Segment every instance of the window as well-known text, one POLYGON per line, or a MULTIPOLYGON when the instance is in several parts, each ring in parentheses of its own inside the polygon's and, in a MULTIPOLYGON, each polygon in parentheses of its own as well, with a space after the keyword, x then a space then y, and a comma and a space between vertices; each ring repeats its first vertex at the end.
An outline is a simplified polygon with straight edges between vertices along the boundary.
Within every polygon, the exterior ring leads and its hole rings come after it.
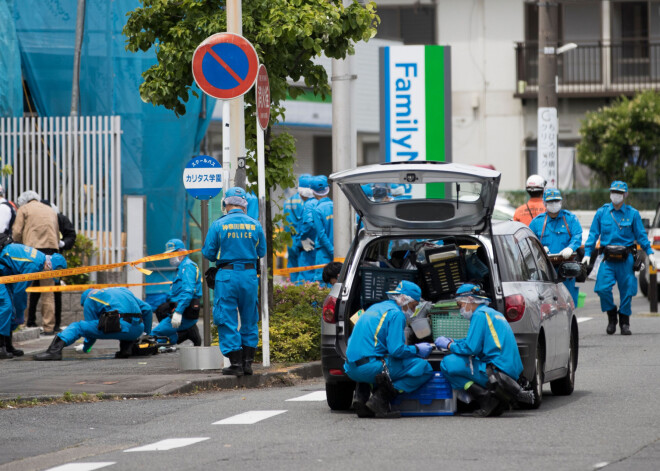
POLYGON ((648 76, 649 72, 649 7, 647 2, 614 2, 612 8, 612 38, 614 43, 612 52, 613 70, 613 77, 615 81, 633 77, 648 76))
POLYGON ((502 270, 502 275, 505 281, 525 281, 529 279, 529 274, 526 266, 523 264, 522 255, 513 236, 507 235, 505 236, 495 236, 495 241, 498 252, 498 262, 502 270))
POLYGON ((527 240, 530 245, 533 256, 536 262, 536 265, 543 281, 554 281, 554 270, 544 253, 545 252, 540 243, 537 239, 528 238, 527 240))
POLYGON ((381 23, 378 28, 377 37, 383 39, 401 40, 405 44, 435 44, 435 6, 426 6, 416 5, 414 6, 390 7, 379 7, 377 13, 381 19, 381 23))
POLYGON ((529 243, 529 238, 524 238, 526 239, 519 240, 518 245, 522 253, 523 263, 526 268, 529 275, 526 281, 540 281, 543 279, 543 275, 537 267, 535 260, 535 256, 532 252, 531 247, 529 243))

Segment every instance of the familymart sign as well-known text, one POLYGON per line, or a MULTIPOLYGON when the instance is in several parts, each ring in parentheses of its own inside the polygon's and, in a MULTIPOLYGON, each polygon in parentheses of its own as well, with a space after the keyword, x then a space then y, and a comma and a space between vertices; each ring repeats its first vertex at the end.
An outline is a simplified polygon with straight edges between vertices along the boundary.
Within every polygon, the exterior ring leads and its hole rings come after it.
POLYGON ((450 46, 389 46, 380 48, 381 143, 381 160, 385 162, 396 161, 451 161, 451 87, 450 46))

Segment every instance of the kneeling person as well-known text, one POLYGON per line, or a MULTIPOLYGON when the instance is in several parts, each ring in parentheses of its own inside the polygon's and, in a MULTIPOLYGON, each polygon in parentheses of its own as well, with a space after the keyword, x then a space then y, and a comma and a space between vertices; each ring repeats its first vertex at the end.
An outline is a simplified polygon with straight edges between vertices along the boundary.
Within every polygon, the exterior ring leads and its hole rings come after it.
POLYGON ((89 352, 97 339, 115 339, 120 341, 120 351, 116 353, 115 358, 126 358, 130 356, 134 342, 144 333, 151 334, 152 320, 152 311, 150 306, 145 302, 139 299, 126 288, 88 289, 81 294, 81 304, 84 308, 84 316, 85 320, 72 323, 63 331, 55 335, 54 340, 45 352, 34 356, 35 361, 62 360, 62 351, 64 347, 72 344, 80 338, 85 337, 83 352, 89 352))

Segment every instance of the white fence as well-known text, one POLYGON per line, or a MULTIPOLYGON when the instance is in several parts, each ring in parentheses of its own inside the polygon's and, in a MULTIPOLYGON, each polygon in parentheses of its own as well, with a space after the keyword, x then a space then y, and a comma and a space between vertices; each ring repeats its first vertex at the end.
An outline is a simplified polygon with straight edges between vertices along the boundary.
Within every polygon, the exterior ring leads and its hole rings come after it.
POLYGON ((0 118, 0 155, 3 164, 11 164, 14 174, 1 178, 8 199, 15 201, 23 191, 32 190, 58 207, 60 211, 71 219, 77 231, 94 240, 99 251, 99 263, 113 263, 122 260, 121 175, 121 121, 119 116, 87 116, 83 117, 54 117, 0 118))

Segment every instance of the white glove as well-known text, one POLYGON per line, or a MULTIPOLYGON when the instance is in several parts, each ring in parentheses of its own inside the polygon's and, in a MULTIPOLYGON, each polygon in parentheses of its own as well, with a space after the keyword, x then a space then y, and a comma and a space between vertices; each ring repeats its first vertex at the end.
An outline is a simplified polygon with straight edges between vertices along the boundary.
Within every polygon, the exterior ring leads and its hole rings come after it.
POLYGON ((590 262, 590 256, 584 256, 582 260, 582 264, 588 265, 590 262))
POLYGON ((62 240, 60 240, 58 244, 60 249, 64 247, 65 245, 64 241, 62 240))
POLYGON ((182 314, 178 313, 179 312, 174 312, 172 316, 172 318, 171 323, 172 327, 177 328, 181 325, 182 319, 182 314))
POLYGON ((569 247, 567 247, 561 251, 560 254, 563 258, 567 260, 568 259, 572 256, 573 252, 573 250, 569 247))
POLYGON ((84 348, 84 344, 79 344, 74 347, 74 350, 78 353, 88 353, 88 351, 85 351, 84 348))
POLYGON ((658 266, 657 263, 658 263, 655 258, 654 254, 649 254, 648 257, 649 264, 656 270, 658 270, 658 266))
POLYGON ((308 238, 304 240, 301 240, 301 244, 304 250, 307 252, 314 250, 315 246, 315 242, 309 238, 308 238))
POLYGON ((550 250, 549 247, 545 246, 544 247, 546 254, 550 254, 550 250))

